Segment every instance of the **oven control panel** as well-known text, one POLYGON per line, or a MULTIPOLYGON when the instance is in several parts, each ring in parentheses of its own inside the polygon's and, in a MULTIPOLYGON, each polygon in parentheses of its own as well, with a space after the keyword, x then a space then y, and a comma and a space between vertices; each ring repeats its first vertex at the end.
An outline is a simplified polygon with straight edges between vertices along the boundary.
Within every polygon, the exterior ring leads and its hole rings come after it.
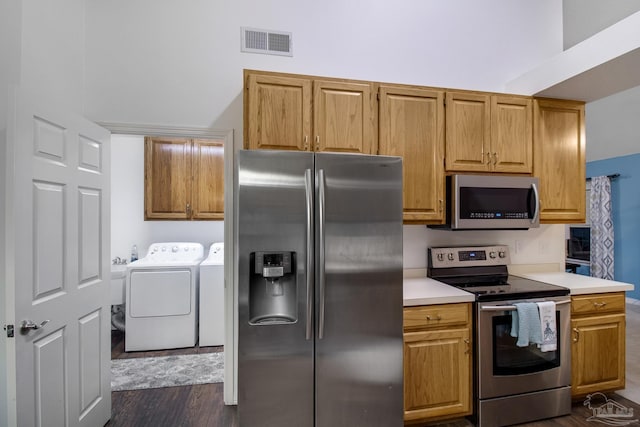
POLYGON ((433 247, 428 249, 428 267, 433 268, 464 267, 481 266, 491 266, 508 265, 510 262, 508 245, 493 245, 491 246, 476 246, 454 247, 433 247))

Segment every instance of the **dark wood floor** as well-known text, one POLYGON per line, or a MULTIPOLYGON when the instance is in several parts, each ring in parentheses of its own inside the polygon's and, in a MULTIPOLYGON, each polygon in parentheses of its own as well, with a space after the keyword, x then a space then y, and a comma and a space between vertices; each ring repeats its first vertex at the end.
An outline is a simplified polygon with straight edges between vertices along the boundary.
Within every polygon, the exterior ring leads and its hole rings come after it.
MULTIPOLYGON (((112 392, 112 419, 105 425, 111 427, 238 427, 236 406, 225 406, 223 399, 223 383, 197 385, 126 391, 112 392)), ((217 352, 223 351, 223 347, 194 347, 190 348, 147 352, 124 352, 124 335, 117 331, 112 331, 112 359, 176 355, 217 352)))
MULTIPOLYGON (((223 400, 223 383, 210 384, 129 391, 112 392, 112 419, 105 425, 111 427, 152 427, 238 427, 236 406, 225 406, 223 400)), ((124 341, 121 333, 115 331, 112 335, 112 358, 145 357, 222 351, 222 347, 196 347, 187 349, 147 352, 124 352, 124 341)), ((529 427, 594 427, 594 423, 585 420, 591 415, 589 409, 584 407, 581 400, 573 404, 571 415, 521 425, 529 427)), ((640 405, 613 393, 609 397, 630 408, 640 417, 640 405)), ((461 419, 453 421, 427 424, 431 426, 448 427, 468 427, 473 425, 468 421, 461 419)), ((334 426, 338 427, 359 427, 357 426, 334 426)))

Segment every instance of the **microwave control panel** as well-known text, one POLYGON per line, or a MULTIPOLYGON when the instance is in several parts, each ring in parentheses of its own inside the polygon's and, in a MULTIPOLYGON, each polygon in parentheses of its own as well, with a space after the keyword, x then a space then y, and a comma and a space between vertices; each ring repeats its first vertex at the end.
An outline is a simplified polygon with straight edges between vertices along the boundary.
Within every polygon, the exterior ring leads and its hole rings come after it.
POLYGON ((510 262, 508 245, 493 245, 491 246, 477 246, 455 247, 434 247, 428 249, 428 267, 433 268, 463 267, 482 266, 491 266, 508 265, 510 262))

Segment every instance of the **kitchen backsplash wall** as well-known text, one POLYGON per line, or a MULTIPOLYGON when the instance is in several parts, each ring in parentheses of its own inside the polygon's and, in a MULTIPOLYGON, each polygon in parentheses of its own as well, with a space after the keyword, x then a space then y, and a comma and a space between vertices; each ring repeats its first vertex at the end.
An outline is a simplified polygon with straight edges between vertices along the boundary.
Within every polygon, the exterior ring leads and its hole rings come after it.
POLYGON ((558 264, 559 268, 565 263, 565 234, 564 225, 558 224, 556 225, 542 225, 538 228, 526 230, 505 230, 453 231, 429 229, 425 226, 415 225, 407 225, 403 227, 404 235, 403 248, 404 269, 415 269, 426 268, 427 262, 427 248, 433 246, 449 246, 501 244, 510 246, 511 264, 558 264))

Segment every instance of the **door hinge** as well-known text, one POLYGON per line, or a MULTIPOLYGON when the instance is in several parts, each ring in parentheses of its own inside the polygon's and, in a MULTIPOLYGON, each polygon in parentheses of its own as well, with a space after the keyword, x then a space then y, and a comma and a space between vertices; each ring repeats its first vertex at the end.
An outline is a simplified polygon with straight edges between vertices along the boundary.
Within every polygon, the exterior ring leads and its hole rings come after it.
POLYGON ((14 325, 10 324, 4 326, 4 330, 6 330, 7 336, 9 338, 13 338, 14 336, 14 325))

